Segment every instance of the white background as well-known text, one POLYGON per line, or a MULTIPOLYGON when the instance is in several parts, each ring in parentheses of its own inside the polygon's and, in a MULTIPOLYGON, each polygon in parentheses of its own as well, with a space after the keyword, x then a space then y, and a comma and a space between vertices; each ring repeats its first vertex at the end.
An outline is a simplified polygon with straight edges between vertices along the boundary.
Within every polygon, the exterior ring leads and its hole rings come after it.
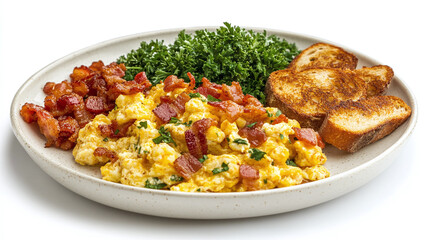
POLYGON ((0 92, 1 107, 0 128, 2 135, 0 141, 0 239, 21 239, 32 237, 43 239, 231 239, 258 239, 262 238, 279 239, 338 239, 342 238, 357 239, 407 239, 427 237, 427 217, 429 213, 428 182, 428 96, 429 33, 429 6, 422 1, 267 1, 149 1, 70 1, 15 1, 0 0, 0 92), (9 116, 10 105, 16 91, 31 75, 48 64, 72 52, 105 40, 136 33, 160 29, 221 25, 225 21, 241 26, 251 26, 283 30, 315 36, 335 42, 356 50, 392 67, 397 75, 409 86, 417 98, 419 106, 419 119, 416 129, 390 167, 368 184, 344 196, 320 205, 286 214, 248 219, 207 221, 168 219, 141 215, 110 208, 86 199, 68 190, 45 174, 31 159, 19 144, 12 132, 9 116))

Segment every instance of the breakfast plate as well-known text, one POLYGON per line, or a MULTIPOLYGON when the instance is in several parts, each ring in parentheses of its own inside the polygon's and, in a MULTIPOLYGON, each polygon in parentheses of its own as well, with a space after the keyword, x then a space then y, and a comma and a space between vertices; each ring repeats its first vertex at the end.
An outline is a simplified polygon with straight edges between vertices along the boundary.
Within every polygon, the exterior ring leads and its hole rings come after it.
MULTIPOLYGON (((96 202, 127 211, 163 217, 198 219, 224 219, 262 216, 287 212, 313 206, 341 196, 367 183, 392 163, 416 125, 417 115, 417 107, 415 98, 405 83, 395 76, 386 94, 400 97, 410 106, 413 112, 410 118, 390 135, 352 154, 343 152, 331 146, 326 147, 324 151, 328 159, 325 166, 331 173, 330 178, 291 187, 260 191, 233 193, 197 193, 177 192, 134 187, 101 180, 99 167, 81 166, 74 161, 71 151, 65 151, 54 148, 45 148, 45 139, 39 132, 35 124, 28 124, 23 121, 19 113, 23 103, 30 102, 42 105, 45 96, 42 89, 46 82, 57 82, 67 79, 75 66, 88 65, 94 61, 101 60, 106 63, 115 61, 118 57, 139 47, 141 41, 160 39, 171 44, 182 29, 173 29, 137 34, 118 38, 94 45, 70 54, 50 64, 29 78, 17 92, 11 106, 11 119, 14 132, 21 145, 29 155, 47 174, 70 190, 96 202)), ((358 67, 382 64, 366 56, 339 44, 314 37, 282 31, 265 29, 268 35, 274 34, 296 44, 299 49, 303 49, 317 42, 325 42, 339 46, 356 55, 359 60, 358 67)), ((217 27, 198 27, 187 29, 188 34, 200 29, 215 31, 217 27)), ((244 28, 261 33, 264 29, 258 28, 244 28)))

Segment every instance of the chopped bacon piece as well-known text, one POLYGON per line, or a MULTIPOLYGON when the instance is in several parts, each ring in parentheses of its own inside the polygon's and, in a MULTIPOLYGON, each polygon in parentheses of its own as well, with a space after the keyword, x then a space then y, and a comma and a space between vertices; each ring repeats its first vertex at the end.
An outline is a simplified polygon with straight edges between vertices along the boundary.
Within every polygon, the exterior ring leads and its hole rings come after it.
POLYGON ((322 139, 318 133, 312 129, 310 128, 298 128, 294 127, 292 128, 295 132, 295 137, 296 135, 297 139, 315 146, 318 146, 322 148, 326 147, 322 139))
POLYGON ((134 77, 134 81, 138 83, 139 84, 141 84, 147 82, 148 80, 146 75, 145 72, 141 72, 135 75, 137 76, 134 77))
POLYGON ((106 82, 108 86, 110 86, 116 83, 124 83, 127 81, 122 78, 124 75, 125 77, 125 73, 124 71, 126 70, 125 65, 121 64, 117 64, 116 62, 112 62, 111 64, 102 67, 102 72, 101 70, 102 75, 106 82))
POLYGON ((52 93, 54 89, 56 84, 53 82, 47 82, 44 87, 43 90, 44 93, 48 95, 52 94, 52 93))
POLYGON ((77 82, 82 81, 90 77, 93 71, 89 68, 86 66, 83 65, 79 67, 75 67, 70 75, 70 80, 71 78, 72 82, 77 82))
POLYGON ((183 92, 177 96, 176 99, 173 99, 168 96, 161 96, 160 101, 161 99, 161 104, 156 107, 153 111, 156 116, 164 123, 165 123, 169 122, 172 117, 175 117, 185 112, 185 105, 190 99, 189 95, 185 92, 183 92))
POLYGON ((128 129, 135 121, 135 119, 131 119, 131 120, 119 126, 116 120, 112 120, 112 123, 108 125, 107 124, 103 124, 98 126, 100 130, 102 136, 112 138, 118 138, 125 137, 127 133, 128 129))
POLYGON ((105 100, 106 99, 101 97, 95 96, 89 96, 85 101, 85 107, 89 112, 97 114, 103 113, 107 108, 105 100))
POLYGON ((249 165, 244 164, 239 166, 239 175, 242 181, 243 185, 247 187, 247 190, 253 191, 251 190, 257 190, 259 186, 258 185, 259 173, 258 169, 256 169, 253 167, 249 165))
POLYGON ((239 83, 234 81, 234 82, 231 83, 231 86, 225 85, 227 84, 222 84, 222 92, 220 97, 218 98, 225 101, 226 100, 230 100, 236 103, 241 105, 243 103, 244 95, 242 91, 242 89, 239 83))
POLYGON ((93 72, 97 73, 101 73, 102 69, 104 65, 103 61, 99 60, 100 61, 96 61, 92 62, 93 63, 89 66, 89 70, 90 68, 93 72))
POLYGON ((78 105, 74 108, 73 113, 74 118, 78 121, 80 127, 82 128, 88 123, 95 117, 95 115, 86 110, 84 104, 79 104, 81 105, 78 105))
POLYGON ((267 139, 267 137, 264 131, 261 129, 260 128, 263 124, 263 122, 258 122, 258 123, 251 127, 249 127, 247 126, 239 130, 238 134, 242 137, 247 138, 252 147, 257 147, 263 144, 267 139))
POLYGON ((61 116, 58 120, 60 130, 56 145, 60 147, 60 148, 64 150, 68 150, 73 148, 76 142, 78 137, 78 133, 80 128, 78 122, 73 118, 69 116, 61 116))
POLYGON ((283 114, 282 114, 276 118, 272 123, 272 125, 273 125, 283 122, 288 123, 288 118, 283 114))
POLYGON ((203 77, 202 80, 202 86, 198 87, 195 91, 206 97, 209 95, 214 96, 212 97, 218 98, 221 96, 222 90, 222 85, 210 82, 207 78, 203 77))
POLYGON ((172 117, 176 117, 177 115, 177 113, 173 107, 168 103, 161 103, 161 104, 154 109, 153 108, 153 113, 164 123, 165 123, 169 122, 172 117))
POLYGON ((194 76, 189 72, 188 71, 187 75, 190 80, 190 82, 188 88, 190 90, 194 89, 196 85, 196 82, 194 76))
POLYGON ((59 124, 57 119, 56 119, 47 111, 43 109, 41 110, 36 111, 37 119, 37 123, 39 126, 40 132, 45 136, 47 141, 45 145, 45 147, 49 147, 53 145, 55 145, 55 143, 59 136, 60 130, 59 124))
POLYGON ((177 158, 174 162, 174 166, 175 170, 179 173, 179 175, 188 180, 192 177, 192 174, 196 172, 202 167, 202 163, 195 157, 188 153, 184 153, 184 154, 177 158))
POLYGON ((177 76, 173 75, 169 75, 164 81, 164 91, 166 92, 170 92, 177 88, 187 88, 188 86, 188 84, 184 82, 184 79, 179 79, 177 76))
POLYGON ((228 121, 232 123, 233 122, 234 122, 240 117, 243 112, 243 107, 234 102, 230 100, 226 100, 228 101, 216 102, 208 102, 209 105, 219 108, 224 112, 228 121))
POLYGON ((89 88, 85 82, 81 81, 75 81, 71 83, 74 94, 75 93, 83 97, 83 96, 87 95, 90 89, 89 88))
POLYGON ((42 111, 44 110, 42 107, 32 103, 25 103, 22 107, 20 111, 20 114, 24 121, 28 123, 36 122, 37 120, 37 113, 38 111, 42 111))
POLYGON ((216 121, 212 119, 202 119, 193 123, 190 130, 186 130, 185 133, 185 139, 188 149, 189 153, 198 159, 203 157, 203 155, 206 155, 208 151, 208 147, 207 143, 206 132, 210 127, 211 126, 218 125, 216 121))
POLYGON ((114 163, 114 162, 118 160, 118 156, 117 156, 116 152, 115 152, 104 147, 98 147, 94 150, 93 155, 95 156, 106 157, 111 160, 110 161, 114 163))

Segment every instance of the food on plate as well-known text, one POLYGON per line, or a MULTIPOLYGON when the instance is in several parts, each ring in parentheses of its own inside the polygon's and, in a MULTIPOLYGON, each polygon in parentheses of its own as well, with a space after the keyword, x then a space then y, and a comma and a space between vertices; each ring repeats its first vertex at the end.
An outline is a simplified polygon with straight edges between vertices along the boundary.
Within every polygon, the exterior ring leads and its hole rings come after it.
POLYGON ((293 59, 288 68, 296 72, 299 72, 307 69, 320 68, 336 68, 353 70, 357 67, 358 59, 354 54, 350 53, 339 47, 330 44, 324 43, 319 42, 312 45, 305 49, 297 56, 293 59))
POLYGON ((144 74, 137 75, 133 81, 127 81, 122 79, 126 70, 123 64, 112 63, 108 65, 104 65, 102 61, 92 63, 89 67, 85 66, 75 67, 73 71, 70 75, 70 80, 65 80, 59 83, 47 82, 44 87, 43 90, 46 95, 43 107, 32 103, 25 103, 21 109, 20 113, 23 119, 28 123, 37 122, 40 132, 47 138, 46 147, 54 146, 66 150, 72 149, 75 145, 79 129, 83 127, 94 118, 97 114, 106 113, 115 107, 114 103, 117 97, 121 94, 132 94, 143 91, 148 89, 151 85, 144 74))
POLYGON ((321 127, 319 132, 323 139, 327 142, 342 150, 349 152, 355 152, 365 146, 380 139, 389 134, 405 121, 411 114, 411 108, 400 98, 392 96, 375 96, 368 98, 360 99, 357 101, 346 101, 341 103, 330 110, 321 127))
POLYGON ((76 146, 73 151, 76 162, 83 165, 101 165, 101 173, 104 180, 140 187, 190 192, 233 192, 248 191, 286 187, 329 177, 329 172, 323 165, 326 161, 326 157, 322 150, 324 144, 318 133, 308 128, 301 128, 298 122, 288 118, 276 108, 264 107, 255 97, 243 93, 239 83, 233 81, 231 85, 211 83, 207 78, 202 78, 202 86, 196 87, 194 77, 188 72, 189 83, 172 74, 146 92, 119 96, 116 100, 116 107, 107 114, 99 114, 79 132, 76 146))
POLYGON ((367 67, 363 67, 354 71, 357 75, 357 76, 365 81, 367 86, 367 96, 375 96, 384 94, 388 88, 392 79, 394 75, 393 69, 388 66, 384 65, 376 65, 378 66, 367 67))
POLYGON ((224 22, 224 26, 218 27, 216 31, 198 30, 191 34, 185 33, 185 30, 181 31, 173 43, 167 45, 161 40, 155 40, 148 42, 143 41, 138 49, 133 50, 129 53, 118 58, 117 63, 124 63, 128 70, 124 78, 131 81, 138 72, 144 71, 154 86, 171 74, 176 75, 180 78, 187 79, 187 72, 192 72, 195 77, 197 86, 201 84, 202 77, 210 77, 211 81, 221 84, 225 83, 229 85, 234 81, 239 82, 245 94, 249 94, 257 98, 263 103, 265 102, 264 87, 269 74, 273 71, 286 68, 292 59, 300 52, 296 45, 274 35, 268 35, 265 31, 257 32, 234 26, 224 22))
MULTIPOLYGON (((338 107, 350 107, 349 112, 343 111, 344 117, 358 115, 353 107, 356 101, 362 106, 360 113, 369 116, 386 116, 386 106, 377 108, 369 108, 370 102, 385 98, 379 97, 383 95, 389 86, 394 74, 392 69, 385 65, 380 65, 356 69, 358 59, 352 54, 347 52, 343 49, 326 43, 316 43, 301 52, 291 63, 288 68, 271 73, 266 85, 267 101, 268 106, 277 107, 289 117, 298 120, 302 127, 307 127, 317 130, 332 119, 327 119, 327 114, 338 107)), ((371 131, 366 127, 370 126, 379 130, 383 128, 378 124, 387 124, 390 128, 386 127, 383 131, 372 138, 369 133, 358 133, 366 139, 356 140, 349 140, 358 142, 343 141, 350 138, 350 128, 342 127, 344 131, 340 131, 338 126, 328 131, 329 124, 324 126, 322 137, 329 143, 343 150, 353 152, 389 134, 407 119, 411 114, 404 114, 400 122, 389 118, 376 118, 373 122, 368 118, 354 119, 349 121, 350 125, 355 124, 364 131, 371 131), (393 122, 385 122, 389 120, 393 122)), ((410 108, 401 100, 403 105, 411 112, 410 108)))

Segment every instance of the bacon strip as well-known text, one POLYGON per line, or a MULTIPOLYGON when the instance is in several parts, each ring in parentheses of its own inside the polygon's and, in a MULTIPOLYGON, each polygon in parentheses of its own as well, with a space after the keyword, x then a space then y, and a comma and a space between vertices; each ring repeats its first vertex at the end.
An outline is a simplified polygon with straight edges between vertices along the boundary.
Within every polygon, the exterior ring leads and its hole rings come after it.
POLYGON ((161 99, 161 104, 154 109, 153 112, 163 123, 165 123, 169 122, 172 117, 175 117, 185 112, 185 105, 190 99, 189 95, 187 93, 183 92, 177 96, 175 100, 167 96, 162 96, 161 99))
POLYGON ((117 156, 116 152, 115 152, 104 147, 98 147, 94 150, 93 154, 94 156, 98 156, 103 157, 103 156, 109 158, 112 163, 113 163, 118 160, 118 156, 117 156))
POLYGON ((298 139, 302 141, 310 144, 316 146, 323 148, 325 147, 325 145, 322 139, 319 134, 312 129, 310 128, 298 128, 294 127, 292 128, 295 132, 295 135, 298 139))
POLYGON ((252 147, 257 147, 263 144, 267 139, 267 137, 265 133, 261 128, 261 127, 263 124, 263 122, 258 122, 258 123, 251 127, 246 126, 243 128, 239 130, 238 134, 242 137, 247 138, 249 142, 252 147))
POLYGON ((247 187, 247 189, 251 191, 253 190, 257 190, 259 186, 258 185, 259 173, 258 169, 256 169, 253 167, 249 165, 244 164, 239 166, 239 175, 242 181, 243 185, 247 187))
POLYGON ((208 148, 206 135, 206 131, 212 126, 217 125, 217 123, 215 120, 206 118, 197 121, 193 123, 190 130, 186 130, 185 133, 185 140, 190 154, 197 158, 197 159, 201 158, 208 153, 208 148))
POLYGON ((195 157, 188 153, 184 153, 184 154, 177 158, 174 162, 174 166, 175 170, 179 173, 180 177, 181 175, 184 179, 189 180, 192 176, 192 174, 196 172, 202 167, 202 163, 195 157))
POLYGON ((112 138, 118 138, 125 137, 129 127, 134 123, 136 119, 131 119, 131 120, 119 126, 116 120, 112 120, 112 123, 108 125, 106 124, 102 124, 98 126, 100 130, 102 136, 112 138))
POLYGON ((228 101, 216 102, 208 102, 209 105, 216 107, 222 110, 226 116, 227 120, 232 123, 233 122, 234 122, 242 115, 243 111, 243 107, 234 102, 230 100, 226 100, 228 101))

